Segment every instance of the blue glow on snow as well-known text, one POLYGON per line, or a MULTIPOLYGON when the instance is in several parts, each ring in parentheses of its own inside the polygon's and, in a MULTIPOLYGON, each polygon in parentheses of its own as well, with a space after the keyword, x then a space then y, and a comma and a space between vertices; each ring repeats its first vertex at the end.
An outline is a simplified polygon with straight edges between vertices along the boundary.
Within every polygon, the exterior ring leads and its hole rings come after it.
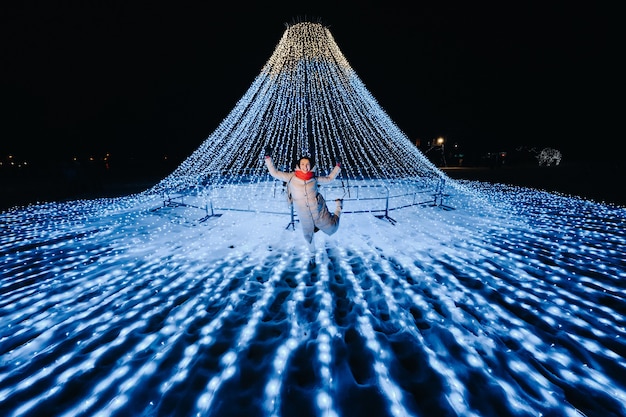
POLYGON ((554 414, 619 415, 625 412, 624 345, 626 209, 528 189, 466 182, 473 193, 454 191, 455 210, 418 206, 395 211, 396 226, 365 213, 344 215, 341 231, 331 237, 317 237, 316 266, 312 268, 298 230, 285 229, 288 215, 225 211, 221 217, 198 223, 197 208, 168 207, 155 211, 159 197, 142 195, 110 200, 79 201, 31 206, 2 213, 0 304, 3 323, 0 339, 0 399, 7 416, 35 415, 53 407, 59 415, 172 413, 284 415, 304 410, 314 414, 341 415, 368 410, 381 415, 457 414, 483 416, 554 414))
POLYGON ((422 156, 375 102, 341 54, 328 31, 315 24, 291 25, 260 75, 224 122, 182 165, 153 189, 123 198, 34 205, 0 212, 0 405, 3 416, 152 415, 214 416, 367 415, 385 416, 442 415, 485 416, 626 416, 626 260, 626 208, 517 187, 449 180, 422 156), (278 166, 304 150, 312 151, 322 171, 338 154, 345 162, 345 184, 324 188, 324 192, 345 197, 340 230, 332 237, 316 234, 313 266, 298 228, 288 229, 289 213, 281 187, 260 170, 259 154, 267 142, 275 149, 278 166), (443 179, 451 206, 414 203, 443 179), (395 224, 371 214, 391 201, 395 224), (201 178, 211 174, 211 183, 201 185, 201 178), (322 75, 301 81, 302 74, 322 75))

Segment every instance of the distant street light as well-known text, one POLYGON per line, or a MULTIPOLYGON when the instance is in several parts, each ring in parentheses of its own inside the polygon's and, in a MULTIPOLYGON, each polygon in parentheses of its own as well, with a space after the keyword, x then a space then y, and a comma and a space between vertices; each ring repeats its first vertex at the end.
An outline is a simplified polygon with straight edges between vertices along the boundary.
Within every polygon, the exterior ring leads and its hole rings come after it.
POLYGON ((447 162, 446 162, 444 145, 445 141, 444 137, 441 137, 441 136, 436 139, 437 146, 439 146, 441 151, 441 155, 442 161, 444 167, 447 167, 447 162))
POLYGON ((423 154, 427 155, 431 151, 435 149, 440 151, 441 153, 441 161, 443 166, 447 166, 447 163, 445 157, 445 152, 444 145, 445 141, 444 137, 438 137, 438 138, 432 141, 431 144, 430 148, 423 154))

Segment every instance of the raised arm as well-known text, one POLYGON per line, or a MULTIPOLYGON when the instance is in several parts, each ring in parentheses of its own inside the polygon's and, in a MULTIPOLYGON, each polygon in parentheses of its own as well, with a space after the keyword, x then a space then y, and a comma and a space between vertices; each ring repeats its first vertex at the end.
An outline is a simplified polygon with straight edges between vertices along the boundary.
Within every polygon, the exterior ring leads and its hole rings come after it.
POLYGON ((290 180, 290 179, 293 175, 293 173, 288 173, 280 171, 277 170, 274 165, 271 157, 272 156, 266 155, 264 159, 265 164, 268 169, 270 175, 276 179, 281 180, 286 182, 290 180))
POLYGON ((340 162, 337 162, 335 166, 329 174, 330 175, 319 177, 317 179, 320 184, 328 183, 334 180, 341 170, 340 166, 340 162))

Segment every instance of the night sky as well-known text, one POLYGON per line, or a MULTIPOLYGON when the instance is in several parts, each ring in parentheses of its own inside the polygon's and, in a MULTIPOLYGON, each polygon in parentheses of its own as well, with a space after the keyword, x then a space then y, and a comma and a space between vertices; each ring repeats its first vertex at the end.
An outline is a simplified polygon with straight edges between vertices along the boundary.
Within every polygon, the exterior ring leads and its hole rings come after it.
POLYGON ((208 137, 252 83, 278 43, 287 24, 310 19, 329 27, 337 44, 367 88, 409 138, 427 141, 441 135, 466 147, 490 151, 510 150, 519 145, 558 148, 569 160, 591 157, 620 158, 614 148, 624 135, 617 122, 621 117, 622 49, 617 9, 594 2, 501 2, 477 5, 472 2, 392 2, 337 2, 331 7, 315 1, 310 8, 300 3, 255 2, 250 5, 234 1, 216 7, 216 2, 96 1, 11 2, 0 7, 0 100, 1 158, 10 153, 32 160, 108 153, 149 159, 165 156, 180 162, 208 137))

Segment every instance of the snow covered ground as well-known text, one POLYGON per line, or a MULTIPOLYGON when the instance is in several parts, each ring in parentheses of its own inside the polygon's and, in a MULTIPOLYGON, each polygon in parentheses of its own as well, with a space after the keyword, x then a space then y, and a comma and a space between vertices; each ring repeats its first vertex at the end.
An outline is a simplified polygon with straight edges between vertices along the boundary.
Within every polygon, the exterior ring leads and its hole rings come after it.
MULTIPOLYGON (((390 211, 391 222, 368 213, 344 213, 339 231, 333 236, 316 235, 315 265, 311 265, 299 228, 287 228, 290 216, 265 212, 217 210, 216 216, 200 221, 206 213, 196 208, 164 206, 159 196, 143 194, 121 198, 36 205, 0 213, 0 414, 4 416, 405 416, 626 416, 626 208, 521 188, 466 181, 469 193, 455 191, 446 202, 454 209, 424 204, 390 211)), ((359 203, 346 198, 346 212, 359 203)))

